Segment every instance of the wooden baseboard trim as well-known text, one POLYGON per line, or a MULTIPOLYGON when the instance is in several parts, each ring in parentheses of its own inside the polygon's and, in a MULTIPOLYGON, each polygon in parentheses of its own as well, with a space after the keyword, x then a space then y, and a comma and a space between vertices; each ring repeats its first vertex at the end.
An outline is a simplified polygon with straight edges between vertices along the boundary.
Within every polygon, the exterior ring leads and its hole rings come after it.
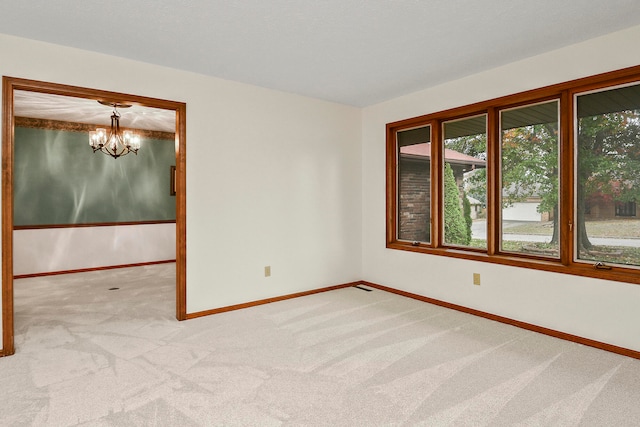
POLYGON ((99 267, 61 271, 38 273, 18 275, 13 276, 14 280, 18 279, 40 277, 56 275, 77 273, 86 272, 106 270, 124 268, 146 266, 158 264, 173 263, 177 261, 173 259, 171 260, 166 260, 138 263, 119 265, 99 267))
POLYGON ((514 326, 524 329, 554 337, 607 351, 636 359, 640 359, 640 351, 637 351, 590 339, 543 327, 478 310, 447 302, 404 291, 365 281, 360 284, 374 288, 432 304, 470 314, 514 326))
POLYGON ((89 223, 65 224, 30 225, 14 225, 13 229, 14 231, 29 230, 36 230, 66 228, 82 228, 103 227, 126 226, 154 225, 165 224, 175 224, 177 220, 151 220, 149 221, 135 221, 111 222, 89 223))
MULTIPOLYGON (((186 314, 186 319, 193 319, 225 312, 243 309, 271 303, 359 285, 363 285, 428 303, 436 305, 510 325, 546 335, 629 357, 640 360, 640 352, 622 347, 594 340, 509 318, 428 297, 366 281, 358 281, 337 285, 249 302, 203 311, 186 314)), ((92 271, 142 266, 175 262, 175 259, 162 261, 103 267, 26 275, 14 276, 14 279, 92 271)), ((0 349, 0 357, 7 356, 4 351, 0 349)))
POLYGON ((191 313, 186 314, 186 319, 191 319, 237 310, 280 301, 301 297, 324 292, 345 288, 355 286, 362 282, 359 281, 321 288, 313 290, 295 293, 256 301, 223 307, 215 309, 191 313))

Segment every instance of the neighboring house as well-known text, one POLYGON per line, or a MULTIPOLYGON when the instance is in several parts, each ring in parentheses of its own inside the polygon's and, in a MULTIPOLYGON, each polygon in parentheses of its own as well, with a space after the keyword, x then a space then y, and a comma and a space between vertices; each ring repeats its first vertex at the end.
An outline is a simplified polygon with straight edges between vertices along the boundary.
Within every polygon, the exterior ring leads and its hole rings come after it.
POLYGON ((637 218, 636 202, 632 201, 626 202, 616 201, 610 196, 600 194, 596 194, 588 198, 585 203, 585 218, 589 220, 624 218, 637 218))
MULTIPOLYGON (((450 164, 453 170, 456 181, 462 190, 463 184, 464 174, 473 170, 486 167, 486 161, 478 158, 474 157, 449 149, 445 149, 445 162, 450 164)), ((420 144, 408 145, 400 148, 401 159, 411 159, 430 163, 431 151, 431 143, 424 143, 420 144)))
POLYGON ((472 197, 467 195, 467 200, 468 198, 471 208, 471 218, 474 220, 484 216, 485 214, 485 209, 484 204, 480 201, 472 197))
POLYGON ((502 209, 502 221, 520 221, 543 222, 551 220, 554 217, 548 212, 539 212, 539 208, 541 200, 538 196, 532 196, 521 202, 516 202, 507 207, 502 209))
POLYGON ((505 199, 509 195, 519 194, 518 201, 514 202, 503 208, 501 213, 503 221, 518 221, 541 222, 549 221, 553 219, 553 214, 549 212, 540 212, 540 205, 542 201, 540 195, 540 185, 536 184, 533 188, 523 191, 513 183, 508 189, 504 189, 502 194, 505 199))
POLYGON ((615 194, 620 188, 620 182, 615 181, 611 183, 612 193, 596 192, 585 199, 585 218, 588 220, 610 219, 619 218, 637 218, 636 200, 624 202, 615 200, 615 194))

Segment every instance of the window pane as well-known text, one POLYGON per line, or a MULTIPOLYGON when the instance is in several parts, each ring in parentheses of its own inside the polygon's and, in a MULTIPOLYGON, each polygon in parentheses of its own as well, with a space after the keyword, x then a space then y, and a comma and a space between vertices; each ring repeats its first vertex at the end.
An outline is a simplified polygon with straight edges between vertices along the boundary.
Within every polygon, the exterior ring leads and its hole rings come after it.
POLYGON ((430 126, 397 132, 398 162, 398 239, 403 240, 430 243, 430 204, 431 200, 430 193, 431 149, 431 129, 430 126))
POLYGON ((577 190, 576 228, 578 259, 600 262, 630 265, 640 265, 640 220, 637 215, 636 204, 640 197, 640 84, 577 96, 577 190))
POLYGON ((507 251, 559 258, 559 189, 558 185, 559 121, 559 101, 549 102, 500 111, 501 167, 501 218, 502 222, 501 249, 507 251))
POLYGON ((487 248, 486 215, 486 195, 487 191, 486 180, 486 115, 472 117, 443 123, 444 145, 443 199, 444 243, 448 245, 465 246, 487 248))

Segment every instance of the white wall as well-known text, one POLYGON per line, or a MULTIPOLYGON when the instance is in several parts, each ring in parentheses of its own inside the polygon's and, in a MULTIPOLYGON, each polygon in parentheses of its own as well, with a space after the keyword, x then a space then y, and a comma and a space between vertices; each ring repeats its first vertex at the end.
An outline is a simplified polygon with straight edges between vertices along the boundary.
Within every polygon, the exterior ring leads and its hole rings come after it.
POLYGON ((448 109, 573 79, 640 64, 640 50, 636 47, 640 36, 640 26, 631 29, 575 45, 402 97, 364 109, 363 114, 363 279, 373 282, 592 339, 640 351, 640 286, 545 272, 408 252, 385 249, 385 123, 448 109), (481 273, 482 283, 480 287, 471 285, 473 272, 481 273))
POLYGON ((357 280, 361 278, 361 110, 355 108, 119 58, 8 36, 0 35, 0 74, 187 102, 187 309, 190 313, 357 280), (263 268, 272 265, 272 276, 264 279, 263 268))
POLYGON ((125 225, 118 226, 30 229, 14 231, 14 247, 13 251, 14 275, 19 275, 73 270, 97 267, 122 265, 175 259, 175 223, 163 224, 125 225))

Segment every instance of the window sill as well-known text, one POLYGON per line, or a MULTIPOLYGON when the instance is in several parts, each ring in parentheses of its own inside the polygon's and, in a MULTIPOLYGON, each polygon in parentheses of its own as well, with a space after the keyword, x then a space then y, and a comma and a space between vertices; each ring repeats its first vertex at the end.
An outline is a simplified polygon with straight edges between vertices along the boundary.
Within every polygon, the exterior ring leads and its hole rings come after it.
POLYGON ((593 264, 579 262, 575 262, 565 265, 559 260, 545 259, 533 257, 519 256, 511 254, 500 254, 490 255, 484 252, 454 248, 436 248, 430 247, 425 244, 415 246, 410 242, 395 241, 387 243, 386 247, 390 249, 407 251, 474 261, 532 269, 563 274, 636 284, 640 284, 640 271, 636 269, 610 265, 611 269, 607 270, 601 270, 594 268, 593 264))

